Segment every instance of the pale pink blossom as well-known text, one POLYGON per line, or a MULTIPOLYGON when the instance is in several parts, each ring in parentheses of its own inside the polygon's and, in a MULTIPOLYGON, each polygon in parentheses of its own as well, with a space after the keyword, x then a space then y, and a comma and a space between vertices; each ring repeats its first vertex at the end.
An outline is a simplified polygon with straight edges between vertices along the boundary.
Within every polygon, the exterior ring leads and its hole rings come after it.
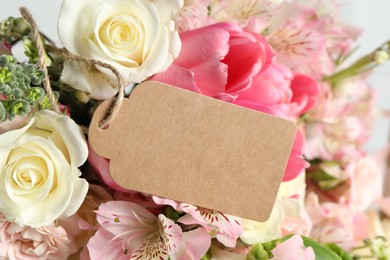
POLYGON ((367 209, 375 200, 380 198, 382 193, 382 171, 379 166, 379 163, 373 158, 369 156, 363 156, 365 157, 358 158, 354 160, 346 166, 346 172, 349 176, 350 180, 350 203, 357 207, 358 210, 363 211, 367 209))
POLYGON ((247 259, 247 255, 249 251, 248 247, 241 242, 237 241, 238 242, 235 248, 227 247, 223 246, 222 244, 217 241, 213 241, 209 251, 212 257, 211 260, 227 259, 232 260, 243 260, 247 259))
POLYGON ((268 41, 275 51, 278 62, 279 62, 287 66, 295 72, 309 75, 319 79, 325 74, 331 73, 333 69, 333 65, 331 60, 326 51, 326 40, 323 35, 315 30, 308 24, 303 25, 299 24, 290 24, 279 28, 269 36, 268 41))
MULTIPOLYGON (((2 134, 6 132, 22 128, 27 125, 30 121, 32 117, 33 113, 30 113, 25 116, 17 116, 12 120, 7 120, 3 122, 0 122, 0 134, 2 134)), ((0 99, 1 101, 1 96, 0 99)))
POLYGON ((206 26, 215 22, 209 16, 209 12, 208 8, 209 6, 210 0, 185 0, 184 5, 179 11, 175 18, 176 27, 179 33, 195 29, 206 26))
POLYGON ((20 259, 37 259, 59 259, 57 260, 67 259, 72 254, 76 252, 78 248, 74 241, 72 236, 61 226, 56 227, 54 224, 44 227, 34 228, 26 226, 21 227, 14 223, 6 221, 7 220, 0 214, 0 258, 13 260, 20 259))
POLYGON ((175 259, 175 254, 179 254, 188 247, 192 254, 197 256, 205 254, 210 244, 210 238, 207 233, 198 232, 196 237, 186 236, 185 239, 181 227, 161 214, 157 217, 137 204, 123 201, 112 201, 102 204, 97 212, 97 220, 100 226, 94 237, 92 237, 88 244, 88 248, 92 259, 127 259, 131 258, 154 259, 168 259, 168 257, 175 259), (192 239, 198 240, 199 239, 204 240, 203 245, 193 246, 192 239))
POLYGON ((307 202, 306 204, 308 213, 313 223, 313 225, 310 237, 320 243, 334 243, 348 250, 357 245, 365 238, 368 236, 368 222, 366 216, 355 208, 347 204, 328 202, 320 203, 318 198, 314 193, 310 193, 307 198, 307 202))
POLYGON ((312 226, 312 222, 304 206, 299 204, 296 199, 290 198, 284 198, 280 203, 283 208, 284 217, 281 223, 281 231, 283 236, 290 234, 299 234, 309 236, 311 231, 312 226))
POLYGON ((88 192, 86 197, 83 203, 77 212, 77 213, 70 217, 64 218, 60 218, 58 221, 61 226, 73 237, 75 242, 81 250, 72 256, 77 259, 79 255, 84 253, 88 254, 86 246, 89 240, 95 233, 98 228, 98 223, 96 219, 96 215, 95 211, 99 208, 100 204, 109 201, 113 199, 111 195, 102 187, 94 184, 90 184, 88 192))
POLYGON ((365 76, 354 79, 344 81, 333 90, 329 84, 322 83, 317 105, 313 109, 308 112, 305 128, 305 138, 306 142, 305 153, 305 157, 309 159, 321 158, 327 160, 332 160, 344 153, 349 153, 354 150, 358 150, 368 139, 372 131, 376 114, 375 104, 377 96, 375 92, 369 85, 365 76))
POLYGON ((280 7, 278 14, 271 19, 267 28, 268 38, 271 45, 275 50, 278 58, 278 61, 290 67, 293 71, 312 76, 317 79, 321 79, 325 75, 329 75, 333 73, 335 68, 335 60, 341 55, 345 55, 349 53, 361 30, 344 24, 337 19, 338 15, 338 7, 334 1, 327 1, 315 0, 313 1, 285 1, 280 7))
POLYGON ((248 31, 251 31, 259 34, 265 30, 269 25, 270 21, 279 14, 281 1, 277 0, 211 0, 210 9, 210 16, 216 21, 220 22, 224 22, 228 21, 237 23, 243 28, 248 31))
POLYGON ((282 243, 279 244, 271 251, 274 257, 270 259, 279 260, 288 260, 292 259, 297 260, 314 260, 315 258, 315 254, 313 248, 304 246, 302 237, 299 235, 295 235, 293 236, 282 243))
POLYGON ((194 206, 186 203, 182 203, 167 199, 161 198, 156 196, 152 196, 154 201, 158 204, 163 205, 167 205, 172 206, 175 210, 180 211, 188 213, 177 220, 177 221, 186 225, 200 225, 206 230, 211 233, 215 234, 216 239, 220 242, 227 247, 235 247, 237 240, 243 231, 243 226, 240 218, 228 215, 221 212, 209 209, 194 206))
POLYGON ((360 35, 362 30, 352 25, 346 24, 339 20, 340 14, 340 5, 339 1, 335 0, 324 1, 322 0, 310 0, 305 2, 305 6, 315 11, 314 19, 318 20, 318 27, 323 32, 327 39, 327 48, 329 53, 336 58, 340 55, 344 55, 348 54, 351 50, 357 39, 360 35))

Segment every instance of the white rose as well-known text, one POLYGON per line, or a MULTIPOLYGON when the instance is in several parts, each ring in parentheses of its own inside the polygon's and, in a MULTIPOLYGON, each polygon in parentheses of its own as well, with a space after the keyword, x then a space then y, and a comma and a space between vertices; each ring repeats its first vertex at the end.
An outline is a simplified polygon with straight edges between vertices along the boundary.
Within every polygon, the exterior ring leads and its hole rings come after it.
POLYGON ((88 190, 88 184, 85 179, 77 178, 81 175, 78 169, 86 160, 88 155, 88 148, 82 132, 75 122, 68 117, 59 115, 51 111, 44 110, 37 113, 33 119, 23 128, 7 132, 0 135, 0 212, 10 221, 15 222, 21 226, 26 225, 36 227, 49 225, 60 216, 69 216, 75 213, 82 203, 88 190))
MULTIPOLYGON (((166 70, 180 52, 181 42, 173 20, 177 12, 183 5, 183 0, 64 0, 58 22, 58 32, 62 43, 68 50, 82 56, 100 60, 109 63, 118 69, 128 84, 141 82, 156 73, 166 70)), ((112 79, 100 81, 96 84, 91 86, 88 82, 94 84, 97 73, 85 66, 81 66, 76 63, 65 63, 64 71, 61 79, 66 83, 71 83, 74 88, 88 92, 92 98, 104 99, 114 95, 116 90, 112 86, 112 79), (82 75, 78 73, 78 78, 92 71, 93 76, 86 75, 84 79, 79 79, 82 83, 78 84, 74 76, 78 71, 83 71, 82 75)), ((111 77, 110 73, 105 69, 99 68, 104 72, 111 77)))

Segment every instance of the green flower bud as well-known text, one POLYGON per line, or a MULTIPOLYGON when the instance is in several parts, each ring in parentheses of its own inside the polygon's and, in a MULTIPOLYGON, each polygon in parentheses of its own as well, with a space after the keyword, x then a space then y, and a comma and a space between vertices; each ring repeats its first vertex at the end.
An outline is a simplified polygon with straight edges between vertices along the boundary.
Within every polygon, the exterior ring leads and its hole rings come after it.
POLYGON ((17 99, 19 100, 14 101, 10 107, 9 106, 8 116, 10 120, 11 120, 18 115, 24 116, 28 114, 31 110, 31 106, 30 105, 27 101, 21 99, 17 99))
POLYGON ((9 85, 4 83, 0 83, 0 94, 4 95, 8 95, 11 94, 12 89, 9 85))
POLYGON ((3 83, 7 83, 13 80, 13 78, 12 74, 9 69, 9 67, 0 67, 0 82, 3 83))
POLYGON ((370 250, 373 255, 374 256, 378 258, 376 259, 386 259, 390 258, 390 250, 388 246, 387 240, 385 237, 381 236, 378 236, 373 239, 368 239, 364 240, 364 243, 369 246, 370 250))
POLYGON ((29 74, 31 82, 34 85, 40 85, 44 79, 45 78, 45 74, 43 70, 38 70, 40 69, 34 71, 34 73, 30 74, 29 74))
POLYGON ((31 28, 24 18, 18 18, 10 17, 5 20, 3 20, 0 24, 0 34, 12 41, 16 41, 20 40, 23 36, 28 34, 30 32, 31 28))
POLYGON ((262 244, 258 243, 253 245, 250 251, 247 255, 246 260, 268 260, 269 258, 267 251, 263 248, 262 244))
POLYGON ((0 122, 2 122, 6 120, 7 118, 7 112, 2 102, 0 102, 0 122))
POLYGON ((3 67, 7 65, 15 62, 15 61, 14 57, 9 55, 4 54, 0 56, 0 67, 3 67))
POLYGON ((36 69, 37 71, 37 66, 34 64, 26 64, 23 66, 23 70, 25 74, 29 75, 35 73, 36 69))
POLYGON ((34 104, 42 102, 45 96, 45 93, 43 89, 38 87, 33 87, 27 92, 26 96, 27 100, 34 104))
POLYGON ((39 57, 36 45, 35 44, 29 37, 24 37, 23 40, 22 44, 25 50, 24 54, 29 58, 29 62, 32 63, 36 63, 39 61, 39 57))
POLYGON ((180 215, 173 207, 169 206, 167 208, 166 206, 165 212, 165 216, 170 219, 176 222, 179 219, 180 215))
MULTIPOLYGON (((52 106, 48 96, 46 94, 43 99, 39 104, 41 109, 52 109, 52 106)), ((58 100, 59 96, 59 93, 55 91, 52 93, 55 95, 55 99, 58 100)))
POLYGON ((24 91, 22 89, 18 88, 14 88, 13 90, 12 88, 11 94, 13 97, 18 98, 18 99, 23 97, 24 95, 24 91))
MULTIPOLYGON (((27 36, 23 38, 23 42, 22 44, 25 50, 25 55, 29 58, 29 62, 32 63, 36 63, 39 61, 40 57, 39 57, 37 48, 34 42, 27 36)), ((51 60, 47 55, 46 53, 44 54, 45 58, 45 64, 48 66, 52 65, 51 64, 51 60)), ((45 41, 42 37, 41 39, 43 44, 45 44, 45 41)))

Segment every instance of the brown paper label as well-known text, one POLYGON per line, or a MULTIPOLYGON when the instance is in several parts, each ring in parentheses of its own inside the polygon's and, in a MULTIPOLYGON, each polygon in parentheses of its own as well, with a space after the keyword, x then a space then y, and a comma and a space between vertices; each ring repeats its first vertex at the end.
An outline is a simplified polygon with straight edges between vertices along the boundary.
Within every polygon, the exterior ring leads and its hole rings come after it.
POLYGON ((293 122, 241 107, 161 83, 149 81, 138 85, 133 91, 129 98, 124 100, 118 114, 106 130, 98 129, 98 122, 103 118, 111 103, 107 100, 99 106, 94 115, 89 130, 89 141, 93 149, 101 156, 110 159, 110 172, 114 180, 120 185, 129 189, 163 197, 223 212, 229 214, 259 221, 267 220, 271 212, 290 153, 297 128, 293 122))

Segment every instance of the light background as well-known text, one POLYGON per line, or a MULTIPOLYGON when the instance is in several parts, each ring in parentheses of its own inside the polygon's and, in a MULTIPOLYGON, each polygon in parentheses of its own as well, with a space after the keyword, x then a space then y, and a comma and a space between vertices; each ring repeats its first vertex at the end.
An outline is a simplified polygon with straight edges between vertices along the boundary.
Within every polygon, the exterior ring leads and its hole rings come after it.
MULTIPOLYGON (((354 24, 364 29, 364 32, 359 41, 361 47, 353 57, 357 57, 371 51, 390 38, 390 17, 389 13, 390 7, 390 0, 339 0, 342 6, 341 16, 344 21, 354 24)), ((56 22, 61 4, 61 0, 14 0, 3 3, 0 9, 0 20, 10 16, 19 16, 18 7, 23 6, 28 7, 34 16, 41 30, 51 37, 55 42, 59 42, 56 32, 56 22)), ((390 110, 390 62, 375 71, 369 80, 375 88, 379 91, 379 98, 378 105, 381 110, 390 110)), ((367 150, 372 153, 383 147, 387 142, 389 134, 389 119, 384 117, 378 119, 372 138, 366 146, 367 150)), ((5 2, 5 0, 0 1, 5 2)))

